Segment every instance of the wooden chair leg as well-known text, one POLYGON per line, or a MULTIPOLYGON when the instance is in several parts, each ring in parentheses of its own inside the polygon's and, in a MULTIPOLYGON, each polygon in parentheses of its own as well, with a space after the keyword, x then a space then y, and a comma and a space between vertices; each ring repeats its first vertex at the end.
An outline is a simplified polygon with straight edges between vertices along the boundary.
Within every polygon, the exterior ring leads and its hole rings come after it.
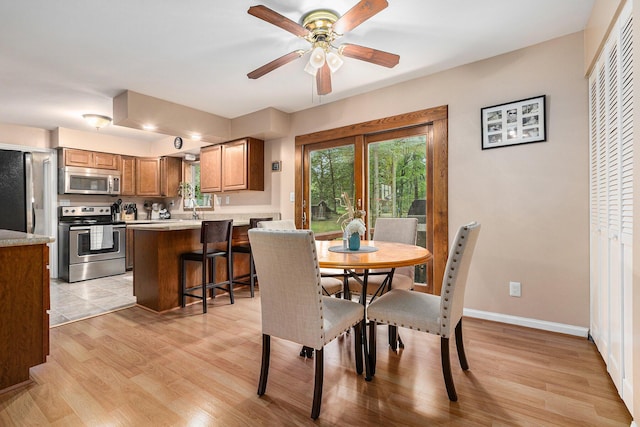
POLYGON ((460 365, 463 370, 468 370, 469 368, 464 348, 462 330, 462 318, 458 323, 455 328, 455 335, 457 351, 460 365))
POLYGON ((450 359, 449 352, 449 338, 441 337, 441 360, 444 380, 448 395, 448 396, 451 401, 457 401, 457 396, 453 380, 451 369, 450 359))
POLYGON ((369 352, 368 350, 369 355, 370 367, 370 371, 371 375, 375 375, 376 359, 376 321, 370 321, 369 324, 369 352))
POLYGON ((393 351, 396 352, 397 350, 397 327, 393 325, 388 325, 389 346, 390 346, 393 351))
POLYGON ((228 284, 228 290, 230 297, 230 303, 234 305, 233 283, 233 270, 232 257, 230 253, 226 256, 227 262, 228 284))
MULTIPOLYGON (((207 267, 208 262, 206 259, 202 264, 202 295, 203 309, 203 313, 207 313, 207 272, 208 268, 207 267)), ((214 269, 211 273, 213 276, 215 273, 215 266, 214 269)))
POLYGON ((356 371, 358 375, 362 374, 363 370, 363 359, 362 354, 363 356, 362 335, 363 331, 362 330, 362 322, 361 322, 354 326, 355 352, 356 371))
POLYGON ((185 290, 186 286, 186 269, 185 262, 184 258, 182 259, 181 260, 181 290, 180 299, 181 307, 184 308, 186 304, 185 290))
POLYGON ((263 333, 262 356, 262 362, 259 383, 257 395, 261 396, 265 393, 266 389, 269 368, 270 356, 270 336, 263 333))
POLYGON ((313 402, 311 416, 312 419, 317 419, 319 415, 320 411, 322 397, 323 379, 323 349, 317 349, 315 352, 315 370, 314 393, 313 402))

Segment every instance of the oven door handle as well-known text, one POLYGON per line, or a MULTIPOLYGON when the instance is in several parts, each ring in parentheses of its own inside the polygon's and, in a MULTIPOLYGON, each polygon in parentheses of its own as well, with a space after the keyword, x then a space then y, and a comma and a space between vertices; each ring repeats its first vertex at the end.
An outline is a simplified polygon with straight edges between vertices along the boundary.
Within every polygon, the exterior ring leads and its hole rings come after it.
MULTIPOLYGON (((86 232, 77 234, 84 234, 88 233, 91 229, 90 226, 72 226, 69 231, 81 231, 86 230, 86 232)), ((121 224, 119 225, 112 225, 113 229, 119 229, 126 228, 126 225, 121 224)), ((98 226, 103 226, 106 224, 102 224, 100 225, 95 225, 98 226)))

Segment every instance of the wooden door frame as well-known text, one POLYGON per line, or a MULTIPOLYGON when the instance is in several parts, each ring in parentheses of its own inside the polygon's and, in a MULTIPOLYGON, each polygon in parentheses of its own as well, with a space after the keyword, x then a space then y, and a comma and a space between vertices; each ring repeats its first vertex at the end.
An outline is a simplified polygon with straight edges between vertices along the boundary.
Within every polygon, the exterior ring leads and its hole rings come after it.
POLYGON ((433 190, 433 206, 427 206, 427 232, 432 231, 433 252, 433 278, 430 284, 433 293, 439 296, 441 289, 443 276, 448 254, 448 107, 446 105, 341 127, 297 136, 295 138, 295 220, 297 228, 302 228, 303 209, 302 204, 304 192, 303 183, 303 154, 305 145, 350 137, 362 138, 366 135, 420 125, 431 125, 431 131, 427 138, 428 164, 432 172, 432 180, 426 184, 431 185, 433 190))

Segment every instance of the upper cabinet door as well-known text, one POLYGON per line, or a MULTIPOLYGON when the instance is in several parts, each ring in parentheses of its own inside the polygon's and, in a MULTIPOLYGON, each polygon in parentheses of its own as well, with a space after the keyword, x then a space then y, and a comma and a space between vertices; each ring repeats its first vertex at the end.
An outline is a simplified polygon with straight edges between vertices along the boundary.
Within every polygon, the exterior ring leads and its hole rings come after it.
POLYGON ((135 157, 121 156, 121 191, 120 196, 132 196, 136 195, 136 161, 135 157))
POLYGON ((93 164, 95 168, 117 170, 119 167, 119 162, 120 156, 115 154, 104 153, 98 152, 93 152, 93 164))
POLYGON ((201 149, 200 158, 200 165, 201 173, 200 180, 202 193, 210 193, 222 191, 222 145, 214 145, 201 149))
POLYGON ((222 157, 223 159, 222 163, 223 167, 222 172, 222 185, 223 191, 238 190, 242 190, 247 189, 247 141, 243 140, 223 145, 222 157))
POLYGON ((142 196, 161 196, 160 179, 160 159, 156 158, 136 158, 136 181, 137 195, 142 196))

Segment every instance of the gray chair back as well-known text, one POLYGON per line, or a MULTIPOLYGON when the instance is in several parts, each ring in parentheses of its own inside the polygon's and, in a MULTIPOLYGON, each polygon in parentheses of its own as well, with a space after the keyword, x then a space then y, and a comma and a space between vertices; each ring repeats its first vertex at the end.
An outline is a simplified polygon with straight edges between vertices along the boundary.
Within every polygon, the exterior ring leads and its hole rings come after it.
POLYGON ((468 224, 460 227, 457 232, 450 250, 443 279, 442 285, 440 307, 441 331, 441 336, 448 337, 452 335, 454 329, 462 317, 464 305, 464 297, 470 265, 472 257, 481 227, 480 223, 472 222, 468 224))

